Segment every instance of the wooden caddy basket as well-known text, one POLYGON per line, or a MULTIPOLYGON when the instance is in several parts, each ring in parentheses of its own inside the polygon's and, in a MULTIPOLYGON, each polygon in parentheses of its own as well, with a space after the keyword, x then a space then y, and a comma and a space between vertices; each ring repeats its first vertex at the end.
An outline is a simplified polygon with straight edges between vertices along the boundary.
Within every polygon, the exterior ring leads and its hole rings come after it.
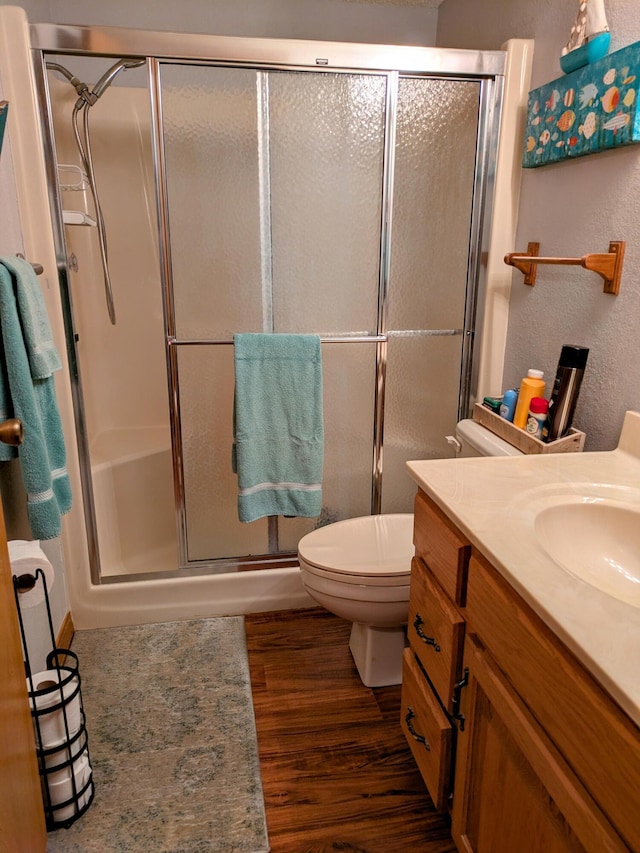
POLYGON ((481 404, 475 403, 473 413, 473 419, 525 454, 541 454, 556 453, 579 452, 583 450, 586 434, 572 427, 567 435, 548 443, 543 442, 491 411, 481 404))

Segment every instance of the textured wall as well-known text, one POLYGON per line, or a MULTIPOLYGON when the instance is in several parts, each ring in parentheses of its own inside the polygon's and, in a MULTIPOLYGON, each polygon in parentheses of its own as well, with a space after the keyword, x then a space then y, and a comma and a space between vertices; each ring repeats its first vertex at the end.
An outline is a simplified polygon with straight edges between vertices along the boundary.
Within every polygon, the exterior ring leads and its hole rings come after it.
MULTIPOLYGON (((506 386, 516 384, 529 367, 541 368, 551 384, 562 343, 573 343, 590 347, 590 354, 574 424, 587 433, 587 450, 608 450, 616 445, 625 410, 640 408, 640 145, 524 171, 521 191, 518 236, 514 250, 526 250, 528 241, 540 241, 542 255, 580 256, 586 253, 607 251, 610 240, 627 240, 626 256, 619 297, 602 294, 601 277, 576 267, 539 266, 536 287, 523 286, 521 273, 513 272, 509 325, 504 374, 506 386)), ((438 46, 496 49, 509 37, 535 39, 532 84, 534 88, 561 76, 559 57, 577 10, 577 0, 444 0, 439 12, 438 46)), ((613 0, 607 3, 613 51, 640 40, 640 7, 637 0, 613 0)))
POLYGON ((404 44, 434 45, 439 0, 377 0, 358 2, 351 0, 181 0, 177 3, 171 0, 31 0, 0 0, 0 5, 21 5, 31 21, 118 26, 147 29, 243 36, 404 44))

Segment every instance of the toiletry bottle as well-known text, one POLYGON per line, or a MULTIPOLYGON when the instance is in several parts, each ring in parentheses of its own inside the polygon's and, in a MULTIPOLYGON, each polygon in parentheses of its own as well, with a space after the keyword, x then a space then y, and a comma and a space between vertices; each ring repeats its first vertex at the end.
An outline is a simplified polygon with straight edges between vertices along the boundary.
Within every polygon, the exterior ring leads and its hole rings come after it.
POLYGON ((521 383, 513 423, 521 429, 525 429, 529 410, 529 404, 532 397, 542 397, 545 390, 545 383, 543 379, 543 371, 534 369, 530 369, 521 383))
POLYGON ((549 403, 545 398, 537 397, 533 397, 530 402, 528 415, 526 425, 526 432, 535 438, 542 439, 543 430, 547 422, 547 418, 549 409, 549 403))
POLYGON ((543 438, 552 441, 565 435, 571 426, 589 350, 588 348, 575 345, 563 345, 559 361, 553 389, 549 403, 549 412, 547 424, 543 433, 543 438))
POLYGON ((502 397, 497 397, 485 396, 483 399, 483 406, 491 411, 496 414, 499 414, 500 409, 503 399, 502 397))
POLYGON ((500 408, 499 414, 506 420, 512 422, 514 417, 516 405, 518 397, 518 393, 517 389, 509 389, 504 392, 503 399, 500 408))

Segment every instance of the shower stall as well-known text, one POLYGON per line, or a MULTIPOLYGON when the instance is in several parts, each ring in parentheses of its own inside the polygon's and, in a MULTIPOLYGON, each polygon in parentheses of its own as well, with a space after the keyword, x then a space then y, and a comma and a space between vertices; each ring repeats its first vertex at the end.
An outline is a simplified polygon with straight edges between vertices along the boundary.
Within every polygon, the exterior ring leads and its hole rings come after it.
POLYGON ((407 459, 451 456, 445 437, 475 399, 484 279, 503 88, 504 53, 214 37, 101 28, 32 25, 31 38, 43 131, 49 152, 48 175, 71 376, 92 581, 96 585, 295 567, 297 541, 316 525, 369 513, 412 511, 414 488, 404 470, 407 459), (325 454, 322 515, 317 519, 272 518, 241 525, 236 512, 237 484, 231 468, 233 385, 233 334, 237 332, 313 333, 321 336, 324 380, 325 454), (90 156, 79 153, 73 113, 83 112, 90 156))

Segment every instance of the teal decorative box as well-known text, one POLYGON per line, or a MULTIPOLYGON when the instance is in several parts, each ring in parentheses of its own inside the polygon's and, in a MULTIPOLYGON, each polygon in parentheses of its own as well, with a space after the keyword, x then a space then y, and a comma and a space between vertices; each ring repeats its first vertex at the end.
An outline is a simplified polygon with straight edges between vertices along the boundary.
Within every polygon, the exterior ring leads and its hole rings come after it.
POLYGON ((640 81, 640 41, 595 61, 529 93, 523 159, 524 168, 532 168, 567 159, 640 142, 640 116, 638 112, 638 88, 640 81))

